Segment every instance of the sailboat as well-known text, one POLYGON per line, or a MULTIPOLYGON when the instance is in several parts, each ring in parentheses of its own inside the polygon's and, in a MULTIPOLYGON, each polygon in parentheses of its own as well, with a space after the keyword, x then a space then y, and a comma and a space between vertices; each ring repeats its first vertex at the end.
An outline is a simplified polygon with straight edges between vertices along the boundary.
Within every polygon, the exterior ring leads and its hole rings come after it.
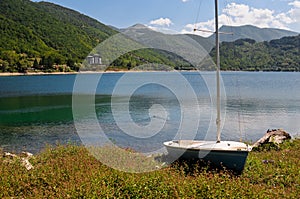
POLYGON ((215 0, 215 21, 216 53, 216 61, 217 69, 216 73, 217 85, 217 117, 216 121, 217 129, 217 138, 215 141, 197 140, 176 140, 168 141, 163 143, 166 148, 168 152, 168 156, 178 158, 190 160, 191 159, 201 159, 209 163, 214 166, 219 167, 225 168, 240 173, 243 171, 247 158, 248 154, 251 150, 251 147, 245 143, 233 141, 221 141, 221 106, 220 83, 220 63, 219 36, 218 13, 218 0, 215 0))

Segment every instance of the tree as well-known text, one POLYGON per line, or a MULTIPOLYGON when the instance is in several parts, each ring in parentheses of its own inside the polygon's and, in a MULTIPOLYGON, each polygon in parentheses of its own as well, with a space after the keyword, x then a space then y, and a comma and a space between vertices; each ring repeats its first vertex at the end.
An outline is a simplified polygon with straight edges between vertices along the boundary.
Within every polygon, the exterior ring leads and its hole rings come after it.
POLYGON ((54 63, 54 59, 50 56, 43 56, 40 61, 39 64, 38 68, 43 68, 45 70, 52 70, 53 68, 54 63))
POLYGON ((1 64, 0 65, 0 70, 3 72, 7 72, 9 69, 9 63, 8 62, 4 60, 4 62, 3 60, 1 64))
POLYGON ((32 67, 36 69, 40 68, 39 67, 39 64, 36 58, 35 59, 32 67))
POLYGON ((75 65, 75 61, 74 60, 69 58, 67 61, 67 66, 70 66, 68 67, 73 68, 75 65))
POLYGON ((27 70, 27 65, 28 63, 24 60, 19 60, 16 65, 17 65, 17 71, 20 73, 25 73, 27 70))

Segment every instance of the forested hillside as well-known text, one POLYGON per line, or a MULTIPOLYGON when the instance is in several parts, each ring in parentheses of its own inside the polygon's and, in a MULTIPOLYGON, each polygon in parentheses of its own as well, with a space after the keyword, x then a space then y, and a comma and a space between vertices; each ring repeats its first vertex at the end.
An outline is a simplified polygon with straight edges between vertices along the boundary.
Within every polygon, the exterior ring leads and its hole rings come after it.
MULTIPOLYGON (((221 70, 244 71, 300 71, 300 35, 296 36, 284 37, 283 38, 269 41, 260 42, 250 39, 240 39, 233 42, 221 42, 220 48, 221 70)), ((163 62, 176 69, 181 70, 187 70, 194 69, 193 67, 179 57, 162 51, 155 51, 160 53, 158 57, 152 50, 145 50, 141 51, 138 51, 124 55, 113 63, 114 67, 120 67, 126 68, 127 65, 130 68, 147 61, 148 56, 150 61, 156 61, 155 63, 163 62), (151 57, 155 57, 158 59, 155 60, 151 57)), ((215 49, 213 48, 209 55, 213 59, 204 59, 199 65, 198 69, 203 70, 215 70, 215 64, 211 62, 215 59, 215 49)))
MULTIPOLYGON (((96 20, 72 10, 52 3, 42 2, 32 2, 28 0, 0 0, 0 72, 16 72, 39 71, 49 72, 54 71, 64 71, 79 70, 80 65, 93 48, 106 39, 111 36, 118 33, 116 30, 99 22, 96 20)), ((173 67, 187 65, 189 68, 189 64, 175 55, 161 51, 147 49, 128 53, 112 63, 110 69, 115 70, 131 69, 138 65, 150 63, 164 64, 173 67)))
MULTIPOLYGON (((222 42, 220 49, 221 65, 222 70, 236 70, 259 71, 300 71, 300 35, 296 36, 286 37, 268 42, 256 42, 250 39, 241 39, 234 42, 222 42)), ((211 56, 214 56, 216 50, 212 50, 211 56)))
MULTIPOLYGON (((78 12, 52 3, 42 2, 32 2, 29 0, 0 0, 0 72, 17 72, 40 71, 48 72, 57 71, 73 71, 79 70, 83 61, 93 48, 106 39, 113 35, 117 34, 118 30, 105 25, 93 19, 78 12)), ((222 27, 233 31, 236 38, 241 38, 248 37, 252 39, 239 39, 234 42, 223 42, 221 46, 221 66, 223 70, 244 70, 287 71, 300 71, 299 48, 299 36, 286 37, 268 42, 259 42, 260 40, 268 38, 276 38, 282 35, 296 34, 293 32, 275 29, 261 29, 251 26, 244 26, 242 27, 222 27)), ((173 53, 149 48, 128 53, 113 61, 107 68, 111 70, 131 70, 137 66, 152 63, 156 64, 153 69, 159 70, 167 68, 160 65, 168 65, 172 69, 185 70, 189 70, 193 69, 192 65, 181 57, 173 53)), ((178 49, 186 50, 183 46, 190 45, 194 45, 186 40, 186 35, 165 35, 138 24, 128 29, 132 34, 141 35, 147 35, 150 40, 158 39, 159 45, 172 42, 179 46, 178 49)), ((202 45, 208 52, 212 49, 214 44, 212 36, 208 38, 204 38, 194 35, 188 35, 191 38, 202 45)), ((210 70, 215 68, 209 63, 202 70, 210 70)), ((214 56, 214 49, 209 55, 214 56)))
MULTIPOLYGON (((27 70, 30 66, 36 69, 49 70, 53 70, 55 65, 60 65, 67 64, 72 69, 76 69, 75 63, 80 62, 85 58, 92 48, 110 36, 118 32, 93 19, 77 12, 51 3, 42 2, 38 3, 27 0, 1 0, 0 3, 0 63, 1 71, 7 71, 12 72, 17 71, 21 72, 27 70)), ((60 69, 65 71, 65 68, 60 69)))

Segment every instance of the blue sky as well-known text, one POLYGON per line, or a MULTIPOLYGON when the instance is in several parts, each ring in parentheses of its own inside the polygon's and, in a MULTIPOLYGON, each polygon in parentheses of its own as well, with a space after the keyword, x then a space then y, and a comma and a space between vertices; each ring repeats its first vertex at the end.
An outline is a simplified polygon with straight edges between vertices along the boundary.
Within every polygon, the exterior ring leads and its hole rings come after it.
MULTIPOLYGON (((146 25, 156 30, 171 33, 184 33, 191 32, 197 22, 196 27, 203 29, 213 30, 213 17, 214 13, 213 4, 213 0, 46 0, 72 9, 73 9, 96 19, 105 24, 114 26, 118 28, 125 28, 133 25, 139 23, 146 25), (198 15, 199 10, 200 14, 198 15)), ((234 26, 250 24, 262 27, 281 28, 300 32, 300 0, 219 0, 220 8, 219 16, 221 25, 225 24, 234 26)))

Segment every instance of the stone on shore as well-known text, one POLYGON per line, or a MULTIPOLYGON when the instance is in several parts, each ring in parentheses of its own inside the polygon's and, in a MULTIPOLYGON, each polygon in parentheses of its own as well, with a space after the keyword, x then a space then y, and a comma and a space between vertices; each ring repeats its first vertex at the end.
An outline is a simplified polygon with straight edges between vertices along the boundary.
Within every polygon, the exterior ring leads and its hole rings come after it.
POLYGON ((22 163, 20 164, 25 167, 28 171, 34 168, 34 167, 29 161, 29 159, 33 158, 33 154, 32 154, 28 152, 22 152, 22 153, 19 157, 18 155, 7 152, 6 151, 3 155, 3 156, 6 160, 6 162, 11 163, 17 160, 18 160, 22 163))
POLYGON ((273 144, 277 146, 278 146, 282 143, 287 140, 290 140, 291 138, 290 134, 285 131, 282 129, 275 129, 271 130, 268 130, 266 134, 253 145, 252 147, 255 148, 262 146, 266 144, 273 144))

